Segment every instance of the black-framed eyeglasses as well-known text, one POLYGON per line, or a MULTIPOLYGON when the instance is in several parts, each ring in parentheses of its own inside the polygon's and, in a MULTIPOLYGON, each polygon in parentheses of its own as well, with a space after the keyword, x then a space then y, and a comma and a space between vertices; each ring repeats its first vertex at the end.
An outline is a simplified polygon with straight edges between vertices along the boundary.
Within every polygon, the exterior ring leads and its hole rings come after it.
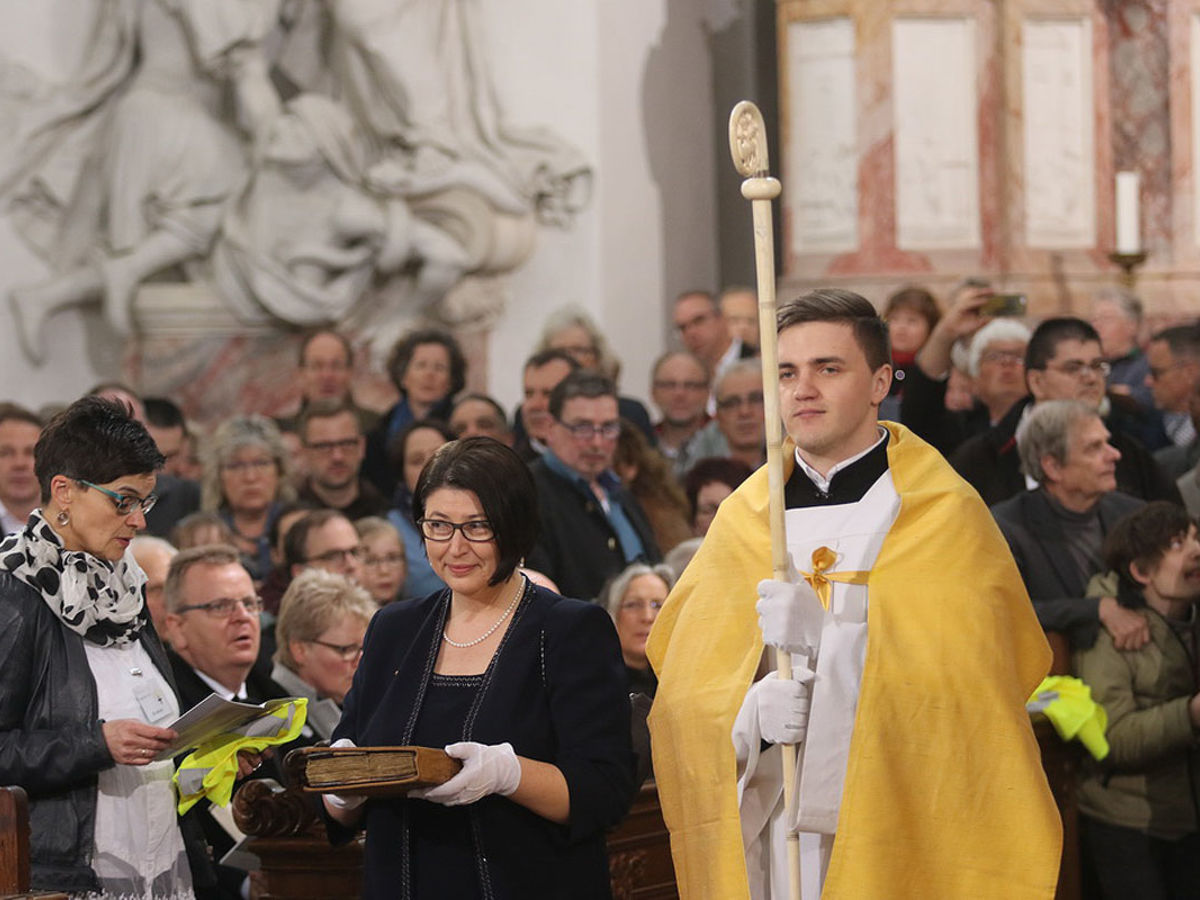
POLYGON ((621 611, 638 611, 649 610, 655 612, 659 611, 662 607, 665 601, 647 600, 624 600, 620 605, 621 611))
POLYGON ((441 519, 431 518, 423 518, 418 521, 423 535, 426 539, 437 542, 447 542, 451 540, 455 531, 460 531, 465 539, 471 542, 481 543, 490 541, 495 538, 495 532, 491 522, 485 519, 478 519, 460 523, 456 523, 441 519))
POLYGON ((212 618, 225 619, 231 617, 239 606, 251 615, 256 615, 263 609, 263 603, 260 597, 252 595, 247 597, 237 598, 223 598, 203 604, 196 604, 181 606, 174 611, 179 614, 197 610, 202 611, 212 618))
POLYGON ((1111 365, 1105 360, 1095 360, 1091 362, 1087 362, 1080 360, 1073 360, 1065 363, 1055 365, 1047 364, 1046 368, 1060 372, 1065 375, 1073 377, 1078 377, 1086 372, 1105 379, 1111 371, 1111 365))
POLYGON ((366 551, 360 545, 352 548, 338 549, 332 549, 307 558, 304 562, 311 563, 324 563, 329 564, 342 563, 351 558, 361 561, 366 551))
POLYGON ((251 472, 262 473, 278 467, 275 458, 260 458, 259 459, 231 461, 219 464, 220 471, 241 475, 251 472))
POLYGON ((339 440, 323 441, 306 443, 306 448, 316 453, 326 455, 339 451, 346 453, 351 453, 360 447, 361 437, 353 437, 339 440))
POLYGON ((333 651, 344 661, 349 661, 362 654, 362 643, 336 644, 318 639, 311 639, 306 642, 325 647, 333 651))
POLYGON ((97 490, 111 499, 118 514, 122 516, 127 516, 133 513, 135 509, 139 508, 143 514, 148 513, 154 506, 159 498, 153 492, 145 497, 122 494, 100 486, 83 479, 73 479, 79 484, 85 487, 97 490))
POLYGON ((995 363, 1017 365, 1023 365, 1025 357, 1024 352, 1020 352, 997 350, 989 350, 982 353, 980 358, 981 362, 995 363))
POLYGON ((737 408, 743 405, 754 407, 762 406, 764 402, 764 394, 760 391, 756 391, 740 395, 730 395, 717 400, 716 405, 718 409, 723 411, 737 408))
POLYGON ((581 441, 591 441, 598 435, 607 440, 614 440, 619 437, 621 429, 620 421, 609 421, 598 425, 591 422, 568 423, 558 419, 560 425, 570 433, 574 439, 581 441))
POLYGON ((1169 372, 1184 365, 1180 362, 1174 362, 1166 367, 1158 368, 1151 366, 1149 368, 1149 374, 1152 379, 1159 380, 1169 372))
POLYGON ((708 383, 697 380, 679 380, 657 379, 652 383, 655 389, 667 391, 676 390, 686 390, 696 392, 708 390, 708 383))

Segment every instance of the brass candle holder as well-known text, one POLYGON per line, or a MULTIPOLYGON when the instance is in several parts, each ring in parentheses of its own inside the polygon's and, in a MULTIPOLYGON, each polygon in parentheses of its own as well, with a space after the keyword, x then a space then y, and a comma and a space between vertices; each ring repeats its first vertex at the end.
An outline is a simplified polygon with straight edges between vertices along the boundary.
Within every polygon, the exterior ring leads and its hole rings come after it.
POLYGON ((1120 281, 1123 287, 1132 291, 1136 283, 1136 269, 1146 261, 1148 255, 1144 250, 1136 253, 1127 253, 1113 252, 1108 255, 1108 259, 1120 267, 1122 271, 1120 281))

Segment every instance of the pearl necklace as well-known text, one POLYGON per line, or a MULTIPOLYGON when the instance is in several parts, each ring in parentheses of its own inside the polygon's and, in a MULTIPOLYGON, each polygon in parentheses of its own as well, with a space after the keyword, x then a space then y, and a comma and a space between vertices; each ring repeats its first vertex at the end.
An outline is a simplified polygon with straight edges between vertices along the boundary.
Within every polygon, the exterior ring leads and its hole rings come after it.
POLYGON ((457 642, 448 637, 444 626, 442 636, 443 641, 453 647, 460 648, 468 648, 480 644, 493 634, 508 618, 513 611, 524 591, 525 576, 521 575, 517 590, 510 604, 501 616, 486 632, 476 639, 466 642, 457 642))

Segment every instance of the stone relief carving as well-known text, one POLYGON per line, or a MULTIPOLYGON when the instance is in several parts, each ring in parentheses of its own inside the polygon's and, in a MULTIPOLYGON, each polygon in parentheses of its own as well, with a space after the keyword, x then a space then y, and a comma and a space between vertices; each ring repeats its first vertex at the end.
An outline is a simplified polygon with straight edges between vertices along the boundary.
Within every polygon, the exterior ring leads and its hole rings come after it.
POLYGON ((102 0, 87 52, 63 85, 43 86, 28 78, 5 78, 15 88, 0 99, 0 203, 52 271, 44 282, 16 287, 7 297, 29 356, 40 358, 42 326, 53 313, 70 306, 99 301, 111 326, 121 336, 140 326, 137 291, 149 278, 203 282, 241 322, 295 325, 350 321, 381 336, 398 321, 424 316, 452 323, 486 324, 497 315, 504 292, 496 277, 519 266, 532 251, 539 225, 566 227, 590 198, 591 170, 582 156, 546 129, 516 129, 506 121, 489 75, 477 0, 102 0))

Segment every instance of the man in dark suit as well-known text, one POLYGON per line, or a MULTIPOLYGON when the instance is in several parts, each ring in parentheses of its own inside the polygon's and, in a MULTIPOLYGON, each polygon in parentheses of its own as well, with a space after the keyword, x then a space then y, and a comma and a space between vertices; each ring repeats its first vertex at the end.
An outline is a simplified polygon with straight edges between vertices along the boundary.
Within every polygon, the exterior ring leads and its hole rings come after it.
MULTIPOLYGON (((188 549, 173 557, 165 585, 167 652, 177 686, 181 710, 187 710, 214 692, 225 699, 256 703, 288 695, 269 676, 266 669, 255 667, 260 645, 259 611, 262 607, 249 574, 241 564, 235 548, 211 545, 188 549)), ((198 807, 200 824, 217 863, 233 845, 234 839, 205 808, 198 807)), ((216 873, 223 889, 235 896, 239 893, 246 873, 218 864, 216 873)), ((256 773, 284 782, 278 762, 291 746, 285 746, 256 773)))
POLYGON ((1037 404, 1022 425, 1016 440, 1023 470, 1039 484, 1036 490, 1021 492, 991 509, 1012 551, 1043 628, 1066 633, 1076 648, 1091 647, 1101 626, 1107 629, 1119 649, 1137 649, 1150 638, 1146 619, 1118 604, 1114 597, 1088 598, 1084 596, 1089 578, 1104 570, 1102 547, 1104 537, 1120 518, 1142 506, 1144 502, 1117 490, 1116 470, 1121 454, 1111 443, 1103 420, 1091 405, 1076 400, 1058 400, 1037 404))
POLYGON ((623 487, 611 469, 620 428, 616 390, 611 380, 591 370, 579 370, 567 376, 552 392, 549 402, 550 423, 545 454, 530 465, 538 491, 541 528, 538 542, 527 560, 530 567, 549 576, 567 597, 594 600, 606 580, 637 558, 656 563, 662 558, 641 505, 623 487))
POLYGON ((1035 330, 1026 349, 1025 374, 1031 397, 1016 403, 998 424, 966 441, 949 457, 951 464, 980 494, 989 507, 1034 486, 1020 470, 1016 438, 1019 426, 1037 404, 1052 400, 1079 400, 1099 412, 1120 456, 1116 464, 1116 486, 1122 491, 1145 500, 1181 501, 1177 487, 1162 472, 1145 446, 1133 435, 1142 425, 1105 393, 1105 380, 1109 367, 1102 354, 1099 338, 1092 326, 1079 318, 1063 317, 1045 320, 1035 330))

